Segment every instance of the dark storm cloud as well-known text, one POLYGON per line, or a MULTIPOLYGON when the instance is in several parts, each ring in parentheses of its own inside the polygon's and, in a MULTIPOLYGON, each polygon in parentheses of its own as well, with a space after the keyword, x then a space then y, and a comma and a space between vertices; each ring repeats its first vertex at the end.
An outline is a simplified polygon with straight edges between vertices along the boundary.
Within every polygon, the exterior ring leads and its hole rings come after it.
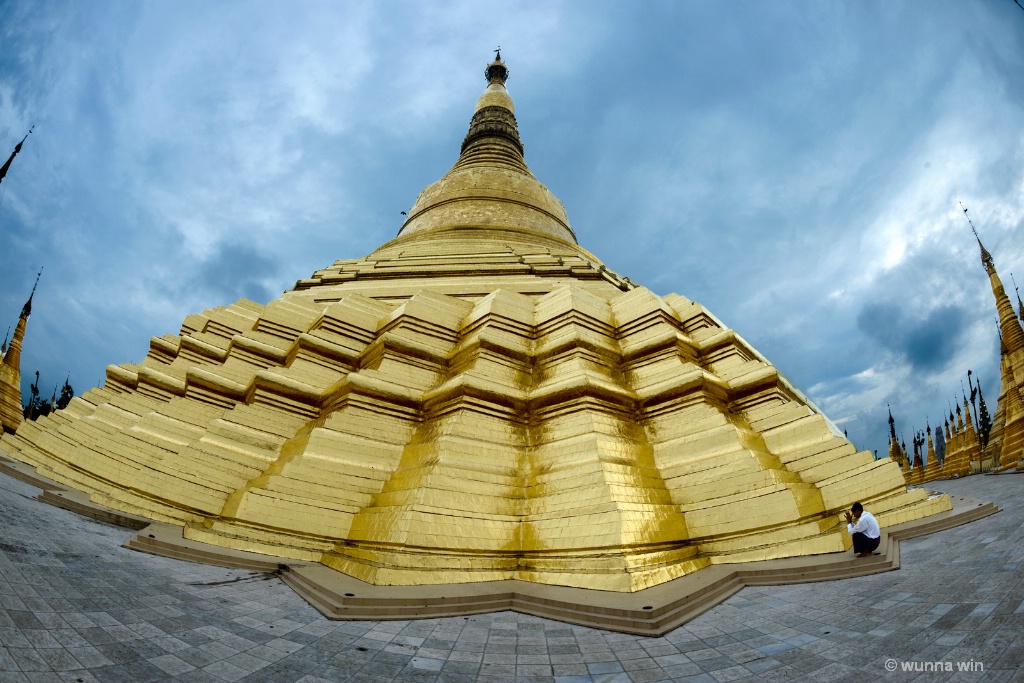
POLYGON ((278 264, 269 256, 260 252, 252 245, 238 242, 218 245, 214 253, 200 263, 196 280, 196 284, 222 300, 240 296, 262 304, 266 303, 280 293, 270 290, 266 284, 267 279, 277 274, 278 264))
POLYGON ((866 335, 876 341, 884 351, 902 356, 910 363, 915 372, 928 372, 941 369, 952 359, 964 340, 969 311, 962 307, 950 305, 937 307, 921 317, 915 318, 899 306, 891 303, 870 303, 862 308, 857 317, 858 328, 866 335))

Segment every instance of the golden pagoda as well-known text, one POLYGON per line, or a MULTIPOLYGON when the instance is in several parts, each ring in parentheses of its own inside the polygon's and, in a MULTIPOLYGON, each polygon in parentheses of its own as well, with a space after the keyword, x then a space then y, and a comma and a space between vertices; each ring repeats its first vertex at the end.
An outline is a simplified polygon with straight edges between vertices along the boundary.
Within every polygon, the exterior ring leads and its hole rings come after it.
MULTIPOLYGON (((970 455, 974 448, 973 442, 969 442, 963 429, 961 418, 958 432, 957 421, 953 419, 952 410, 946 423, 946 453, 943 462, 943 478, 958 478, 971 474, 970 455)), ((960 415, 958 406, 958 416, 960 415)))
POLYGON ((8 346, 5 338, 3 355, 0 359, 0 421, 3 433, 14 433, 22 423, 24 410, 22 403, 21 386, 20 358, 28 319, 31 313, 31 305, 39 278, 37 274, 37 278, 29 297, 23 307, 13 336, 8 346))
POLYGON ((562 204, 526 167, 501 53, 485 70, 486 83, 454 167, 420 194, 395 238, 364 258, 334 262, 265 306, 246 300, 186 317, 178 334, 154 337, 143 362, 108 367, 106 383, 0 441, 0 449, 104 506, 181 526, 187 540, 317 562, 376 585, 421 585, 510 579, 613 591, 639 591, 714 564, 839 552, 851 544, 839 514, 859 499, 885 527, 951 509, 948 497, 907 490, 899 465, 856 449, 813 404, 746 341, 699 304, 674 293, 662 297, 614 273, 578 244, 562 204))
POLYGON ((979 456, 979 468, 1006 469, 1013 468, 1024 469, 1024 376, 1024 329, 996 271, 992 257, 986 249, 975 231, 981 254, 981 261, 989 277, 997 309, 999 323, 1001 359, 1000 366, 1001 384, 996 411, 984 456, 979 456))
POLYGON ((899 440, 896 434, 895 425, 895 420, 889 407, 889 416, 888 421, 890 430, 889 441, 889 456, 902 470, 906 464, 907 458, 905 448, 901 447, 899 440))

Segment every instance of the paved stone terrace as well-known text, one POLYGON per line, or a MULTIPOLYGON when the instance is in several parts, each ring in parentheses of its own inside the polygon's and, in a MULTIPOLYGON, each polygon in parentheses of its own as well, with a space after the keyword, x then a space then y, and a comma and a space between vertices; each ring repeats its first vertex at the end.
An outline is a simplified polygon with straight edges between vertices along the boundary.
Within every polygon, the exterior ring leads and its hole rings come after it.
POLYGON ((39 490, 0 474, 0 681, 143 682, 149 681, 262 682, 539 682, 558 683, 688 681, 707 683, 734 681, 1024 681, 1024 556, 1024 475, 976 476, 953 482, 935 482, 933 487, 996 503, 1004 511, 967 525, 901 544, 902 570, 874 576, 798 586, 746 588, 722 604, 662 638, 630 637, 508 612, 473 617, 393 622, 333 622, 323 618, 274 577, 145 555, 119 547, 132 533, 33 500, 39 490), (902 671, 903 665, 932 668, 927 672, 902 671), (974 670, 957 673, 958 662, 974 670))

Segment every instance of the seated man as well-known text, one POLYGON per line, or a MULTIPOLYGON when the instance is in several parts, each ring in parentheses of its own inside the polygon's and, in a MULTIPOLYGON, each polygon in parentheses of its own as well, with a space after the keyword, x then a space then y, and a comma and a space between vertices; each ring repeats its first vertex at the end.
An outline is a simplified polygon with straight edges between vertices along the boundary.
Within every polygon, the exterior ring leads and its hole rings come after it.
POLYGON ((848 529, 853 541, 853 549, 857 557, 870 557, 875 549, 880 545, 880 527, 871 513, 864 511, 861 502, 855 502, 850 510, 844 513, 847 521, 848 529))

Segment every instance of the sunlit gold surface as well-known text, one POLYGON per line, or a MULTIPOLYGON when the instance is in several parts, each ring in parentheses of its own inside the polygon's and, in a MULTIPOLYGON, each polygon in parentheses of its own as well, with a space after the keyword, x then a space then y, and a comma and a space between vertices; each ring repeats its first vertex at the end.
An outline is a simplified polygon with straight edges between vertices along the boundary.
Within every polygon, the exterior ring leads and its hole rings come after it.
POLYGON ((370 583, 407 585, 511 579, 617 591, 636 591, 713 564, 842 551, 851 543, 838 514, 859 499, 886 526, 950 509, 948 497, 907 490, 899 466, 857 450, 757 352, 700 305, 676 294, 660 297, 611 272, 576 243, 560 205, 525 169, 503 83, 491 80, 456 167, 420 197, 399 237, 363 259, 336 262, 266 306, 244 301, 187 317, 179 334, 154 338, 142 364, 109 367, 105 385, 73 400, 70 406, 1 440, 0 447, 54 479, 86 491, 100 504, 184 526, 186 537, 233 548, 317 561, 370 583))
POLYGON ((1001 334, 1001 386, 987 454, 991 459, 989 465, 996 469, 1024 469, 1024 330, 1004 289, 991 258, 981 245, 982 261, 988 273, 997 308, 1001 334))
POLYGON ((27 316, 23 314, 19 319, 11 342, 0 362, 0 421, 1 431, 9 433, 17 430, 23 419, 23 410, 20 383, 21 383, 20 358, 27 321, 27 316))

